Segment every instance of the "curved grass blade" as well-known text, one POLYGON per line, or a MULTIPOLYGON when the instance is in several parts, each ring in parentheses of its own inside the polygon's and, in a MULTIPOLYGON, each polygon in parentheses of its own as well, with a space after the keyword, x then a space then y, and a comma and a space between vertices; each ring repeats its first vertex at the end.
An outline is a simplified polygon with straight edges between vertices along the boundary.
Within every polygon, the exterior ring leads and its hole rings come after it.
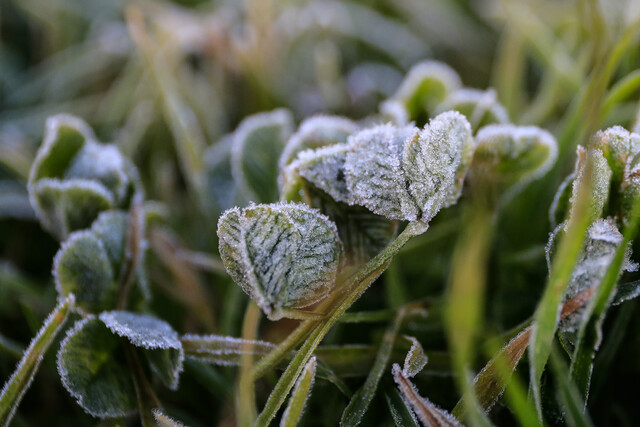
POLYGON ((28 389, 46 352, 66 321, 68 313, 74 304, 75 299, 72 293, 59 302, 54 310, 45 321, 42 327, 27 349, 13 374, 4 386, 0 395, 0 425, 9 425, 9 424, 22 398, 28 389))
POLYGON ((376 392, 380 380, 388 364, 396 339, 404 318, 406 310, 401 309, 398 313, 394 321, 385 333, 373 366, 366 379, 365 383, 356 392, 342 414, 340 425, 342 426, 349 427, 358 425, 366 412, 376 392))
POLYGON ((590 419, 585 410, 585 403, 580 396, 580 392, 574 383, 570 379, 568 370, 566 365, 557 352, 553 351, 550 356, 551 365, 554 375, 557 397, 564 411, 565 420, 570 427, 594 427, 590 419))
POLYGON ((542 408, 540 382, 544 368, 550 353, 560 314, 562 297, 569 282, 576 262, 583 244, 590 221, 591 189, 593 163, 589 155, 585 171, 585 177, 579 190, 574 211, 567 227, 567 232, 561 241, 553 261, 550 276, 534 317, 534 323, 530 339, 530 385, 539 420, 542 420, 542 408))
POLYGON ((411 409, 409 409, 397 390, 392 390, 392 393, 385 394, 385 398, 396 427, 418 427, 419 425, 411 409))
POLYGON ((314 382, 316 367, 316 358, 312 357, 306 365, 295 386, 286 409, 281 420, 280 427, 293 427, 297 426, 303 413, 305 405, 311 393, 314 382))

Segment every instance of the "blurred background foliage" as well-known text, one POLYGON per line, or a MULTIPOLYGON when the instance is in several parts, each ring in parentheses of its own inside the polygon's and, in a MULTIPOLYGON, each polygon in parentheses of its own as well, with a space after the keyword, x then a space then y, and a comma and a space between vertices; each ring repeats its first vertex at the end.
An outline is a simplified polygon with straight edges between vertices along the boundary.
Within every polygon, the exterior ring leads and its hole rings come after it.
MULTIPOLYGON (((25 190, 29 168, 41 141, 46 117, 62 112, 81 116, 94 128, 100 141, 113 141, 139 168, 148 199, 162 201, 168 210, 165 223, 150 234, 149 274, 153 293, 152 310, 182 333, 215 333, 240 336, 246 297, 225 275, 217 261, 216 223, 223 207, 215 203, 218 165, 224 155, 225 138, 246 115, 283 106, 292 111, 296 121, 317 113, 340 114, 359 120, 377 111, 379 102, 393 95, 411 66, 424 59, 439 59, 458 71, 465 86, 494 89, 513 123, 543 126, 558 138, 561 155, 553 170, 501 208, 490 249, 481 344, 532 316, 549 274, 543 253, 550 229, 548 210, 558 184, 573 169, 575 147, 596 129, 618 124, 630 129, 637 120, 640 53, 637 34, 640 6, 638 0, 453 0, 298 1, 294 0, 198 1, 0 0, 0 378, 8 378, 19 356, 55 302, 50 270, 58 243, 38 226, 25 190), (607 79, 593 82, 613 51, 619 53, 607 79)), ((418 337, 432 359, 415 383, 435 404, 451 409, 457 400, 438 303, 449 278, 455 240, 464 219, 465 200, 438 215, 428 232, 406 247, 380 281, 356 303, 354 310, 384 309, 415 300, 428 300, 431 308, 428 320, 405 324, 404 331, 418 337)), ((612 309, 605 324, 605 342, 596 359, 589 411, 596 425, 635 425, 640 417, 637 386, 640 381, 640 311, 636 300, 612 309)), ((235 369, 188 363, 178 392, 161 391, 160 397, 169 412, 190 425, 232 425, 235 369)), ((55 370, 54 352, 49 353, 15 420, 15 425, 86 425, 95 423, 63 390, 55 370)), ((304 419, 305 425, 333 425, 349 400, 327 381, 318 382, 304 419)), ((374 344, 380 341, 385 324, 344 324, 334 327, 325 344, 374 344)), ((296 321, 262 322, 261 338, 278 342, 294 328, 296 321)), ((392 425, 382 392, 363 420, 364 425, 392 425)), ((516 423, 508 408, 499 404, 490 415, 499 426, 516 423)), ((277 377, 271 376, 256 384, 260 407, 277 377)), ((363 382, 363 372, 344 378, 353 391, 363 382)), ((478 347, 477 368, 483 367, 490 353, 478 347)), ((384 378, 382 388, 392 389, 391 377, 384 378)))

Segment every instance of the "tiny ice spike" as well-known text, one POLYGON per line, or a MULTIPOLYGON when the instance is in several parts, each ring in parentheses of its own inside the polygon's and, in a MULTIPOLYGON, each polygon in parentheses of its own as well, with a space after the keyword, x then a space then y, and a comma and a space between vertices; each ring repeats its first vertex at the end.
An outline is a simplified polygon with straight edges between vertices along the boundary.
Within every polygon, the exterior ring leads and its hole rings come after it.
POLYGON ((232 278, 249 295, 272 321, 287 316, 287 310, 306 307, 326 297, 334 285, 336 276, 341 263, 342 247, 335 224, 318 211, 303 204, 285 203, 251 205, 245 209, 235 208, 225 211, 218 222, 219 249, 224 266, 232 278))
POLYGON ((347 188, 352 198, 352 202, 366 207, 375 213, 390 219, 427 222, 437 214, 439 210, 456 202, 461 192, 462 184, 472 156, 474 147, 470 125, 462 114, 453 111, 440 114, 421 130, 413 126, 397 127, 388 124, 361 131, 350 138, 351 149, 346 158, 345 169, 347 188))

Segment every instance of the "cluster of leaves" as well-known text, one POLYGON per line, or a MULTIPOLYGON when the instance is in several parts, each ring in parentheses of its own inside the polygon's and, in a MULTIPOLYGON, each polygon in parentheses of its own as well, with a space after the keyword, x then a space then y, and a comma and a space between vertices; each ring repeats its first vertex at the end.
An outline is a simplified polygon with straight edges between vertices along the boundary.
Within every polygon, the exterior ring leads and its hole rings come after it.
POLYGON ((7 42, 0 45, 0 373, 8 378, 0 394, 0 424, 91 423, 91 415, 117 424, 170 425, 267 425, 278 418, 281 425, 561 425, 622 424, 633 419, 634 402, 620 392, 637 371, 634 325, 637 321, 637 233, 640 216, 640 116, 638 111, 637 12, 631 2, 486 1, 480 7, 467 1, 398 2, 312 1, 304 4, 220 1, 187 8, 167 3, 102 6, 96 15, 93 3, 10 1, 0 20, 7 42), (22 65, 48 49, 58 54, 26 73, 22 65), (495 86, 481 91, 464 83, 495 86), (23 42, 25 27, 36 34, 23 42), (25 351, 20 343, 35 335, 25 351))

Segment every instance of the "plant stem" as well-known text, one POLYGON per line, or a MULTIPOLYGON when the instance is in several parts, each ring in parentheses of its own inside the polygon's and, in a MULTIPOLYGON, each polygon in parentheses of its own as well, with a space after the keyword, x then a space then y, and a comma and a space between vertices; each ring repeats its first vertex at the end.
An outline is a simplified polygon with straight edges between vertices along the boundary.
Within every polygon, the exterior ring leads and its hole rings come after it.
POLYGON ((141 421, 143 427, 154 427, 157 425, 153 414, 153 410, 162 408, 160 403, 154 391, 145 374, 135 349, 131 344, 125 342, 125 351, 128 363, 132 373, 141 421))
POLYGON ((236 419, 237 425, 242 427, 254 425, 253 424, 257 416, 254 382, 251 373, 253 366, 255 341, 257 334, 260 318, 261 311, 255 303, 250 300, 246 310, 243 325, 243 331, 242 336, 244 340, 242 344, 242 350, 238 384, 238 390, 236 396, 236 419))
POLYGON ((0 425, 9 425, 14 414, 20 402, 30 385, 47 350, 63 326, 70 310, 74 304, 75 298, 73 294, 70 294, 60 301, 54 310, 45 321, 42 327, 27 349, 13 374, 3 388, 0 398, 0 425))

